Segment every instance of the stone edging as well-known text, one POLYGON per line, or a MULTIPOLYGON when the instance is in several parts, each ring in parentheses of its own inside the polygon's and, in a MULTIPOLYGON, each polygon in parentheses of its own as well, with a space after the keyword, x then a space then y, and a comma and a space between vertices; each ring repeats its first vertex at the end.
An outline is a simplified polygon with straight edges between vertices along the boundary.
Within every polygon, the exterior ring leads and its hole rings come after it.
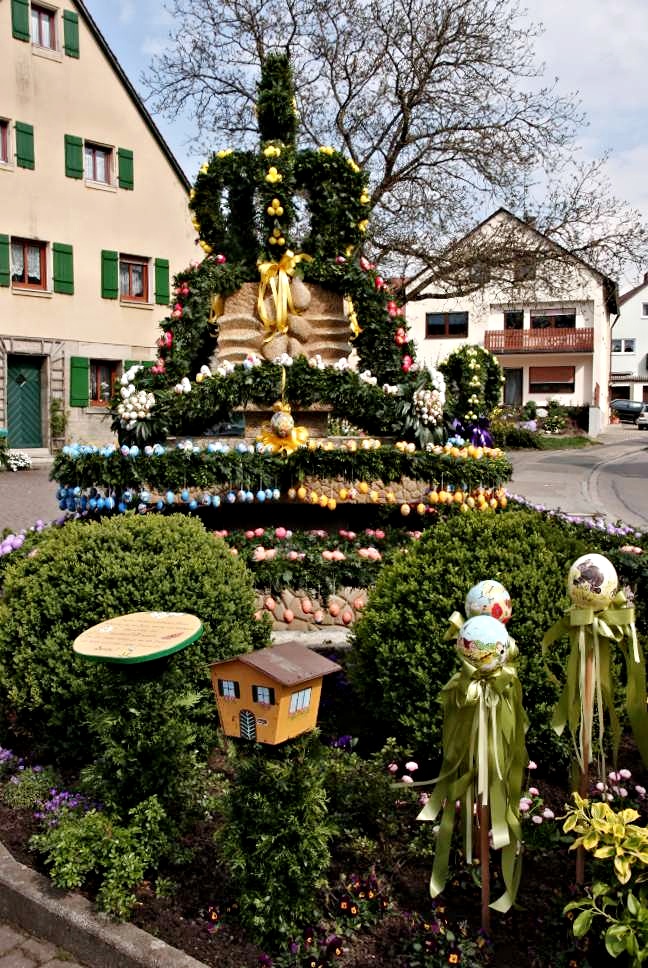
POLYGON ((81 895, 58 890, 42 875, 15 860, 4 846, 0 843, 0 917, 43 939, 62 947, 93 968, 207 968, 203 963, 130 924, 113 922, 107 916, 96 914, 90 902, 81 895))

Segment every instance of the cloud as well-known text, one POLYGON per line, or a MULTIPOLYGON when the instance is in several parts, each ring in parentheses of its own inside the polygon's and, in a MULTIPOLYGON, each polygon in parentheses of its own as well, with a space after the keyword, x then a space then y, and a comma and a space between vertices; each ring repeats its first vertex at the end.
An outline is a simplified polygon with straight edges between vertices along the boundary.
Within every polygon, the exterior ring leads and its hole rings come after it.
POLYGON ((118 18, 120 23, 125 25, 132 23, 135 17, 136 9, 134 0, 119 0, 118 18))
POLYGON ((170 42, 169 37, 153 34, 149 34, 144 37, 140 45, 140 51, 145 55, 150 58, 160 55, 169 46, 170 42))

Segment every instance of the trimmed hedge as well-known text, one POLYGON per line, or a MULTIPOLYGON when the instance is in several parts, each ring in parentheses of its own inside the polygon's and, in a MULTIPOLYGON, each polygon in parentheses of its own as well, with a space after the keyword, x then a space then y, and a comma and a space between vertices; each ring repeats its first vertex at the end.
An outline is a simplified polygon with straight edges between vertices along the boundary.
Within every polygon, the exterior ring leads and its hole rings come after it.
POLYGON ((205 753, 218 725, 208 668, 209 662, 268 644, 268 626, 253 619, 254 595, 250 575, 222 541, 207 533, 198 519, 177 515, 163 518, 156 516, 123 516, 94 523, 74 522, 42 534, 31 555, 11 561, 5 573, 0 613, 0 736, 22 737, 36 755, 53 757, 59 766, 103 764, 105 787, 114 782, 121 790, 121 806, 170 787, 169 799, 177 787, 172 777, 174 767, 189 775, 191 763, 173 763, 175 743, 185 752, 205 753), (131 667, 90 662, 72 653, 74 638, 89 627, 112 616, 145 610, 184 611, 196 614, 204 624, 201 640, 163 661, 131 667))

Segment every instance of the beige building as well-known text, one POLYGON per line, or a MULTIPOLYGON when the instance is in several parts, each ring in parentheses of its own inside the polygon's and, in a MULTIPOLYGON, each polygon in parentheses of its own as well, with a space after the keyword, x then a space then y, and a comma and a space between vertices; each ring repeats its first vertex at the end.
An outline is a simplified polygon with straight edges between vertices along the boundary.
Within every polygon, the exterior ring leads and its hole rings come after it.
POLYGON ((74 0, 42 3, 29 0, 0 0, 0 425, 8 429, 10 446, 22 449, 51 448, 60 432, 51 412, 63 411, 67 418, 66 438, 95 444, 113 439, 105 409, 111 386, 127 362, 153 360, 159 320, 166 314, 172 275, 198 256, 187 205, 189 187, 187 179, 84 5, 74 0))
MULTIPOLYGON (((479 344, 492 352, 503 367, 505 378, 503 402, 517 406, 532 400, 542 406, 552 399, 568 406, 590 406, 590 431, 595 432, 609 421, 609 388, 611 328, 618 312, 616 284, 597 270, 569 254, 529 225, 504 209, 500 209, 474 229, 475 233, 495 233, 523 250, 526 240, 530 252, 541 252, 544 247, 555 248, 558 259, 544 262, 541 278, 536 276, 532 257, 519 262, 518 276, 507 283, 486 278, 471 295, 409 301, 407 307, 407 319, 421 359, 435 365, 464 343, 479 344)), ((472 243, 473 232, 457 245, 472 243)))

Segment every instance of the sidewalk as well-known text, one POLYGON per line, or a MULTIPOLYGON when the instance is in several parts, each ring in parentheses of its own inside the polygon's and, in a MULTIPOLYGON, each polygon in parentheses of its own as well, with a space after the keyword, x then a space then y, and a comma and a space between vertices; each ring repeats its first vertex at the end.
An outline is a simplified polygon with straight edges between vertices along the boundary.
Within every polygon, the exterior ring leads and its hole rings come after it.
POLYGON ((74 961, 68 952, 47 941, 40 939, 28 934, 16 927, 0 920, 0 968, 47 968, 83 968, 80 962, 74 961))

